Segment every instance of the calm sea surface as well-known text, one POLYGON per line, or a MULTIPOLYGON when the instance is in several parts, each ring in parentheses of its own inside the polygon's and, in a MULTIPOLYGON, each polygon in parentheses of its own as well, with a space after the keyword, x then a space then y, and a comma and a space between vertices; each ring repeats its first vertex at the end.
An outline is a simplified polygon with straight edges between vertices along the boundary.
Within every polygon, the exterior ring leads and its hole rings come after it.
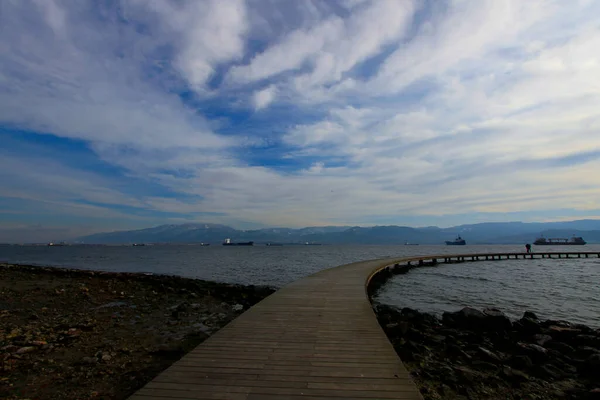
MULTIPOLYGON (((356 261, 381 258, 434 254, 522 251, 523 246, 393 246, 265 246, 241 247, 171 245, 138 247, 120 246, 72 246, 58 247, 36 246, 0 246, 0 262, 59 266, 96 270, 168 274, 233 283, 269 285, 279 287, 322 269, 356 261)), ((525 310, 531 310, 546 318, 554 318, 600 326, 600 258, 560 260, 510 260, 443 265, 436 268, 422 268, 413 270, 409 274, 396 276, 387 284, 378 297, 378 301, 402 307, 410 307, 425 311, 438 313, 455 310, 467 305, 477 307, 494 306, 500 308, 513 318, 520 317, 525 310)), ((563 249, 573 251, 600 251, 600 244, 563 249)), ((559 251, 557 246, 547 251, 559 251)))

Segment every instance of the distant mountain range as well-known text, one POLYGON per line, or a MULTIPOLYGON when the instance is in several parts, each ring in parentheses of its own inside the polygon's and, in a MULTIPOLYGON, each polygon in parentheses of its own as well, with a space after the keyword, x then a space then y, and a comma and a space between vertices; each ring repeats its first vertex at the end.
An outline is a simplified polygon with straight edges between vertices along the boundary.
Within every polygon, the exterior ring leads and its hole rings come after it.
POLYGON ((258 244, 265 243, 299 244, 303 243, 338 244, 403 244, 407 242, 417 244, 442 244, 447 240, 452 240, 459 234, 470 244, 516 244, 531 243, 540 235, 551 238, 558 237, 568 238, 573 235, 581 236, 589 243, 600 243, 600 220, 578 220, 565 222, 537 223, 508 222, 504 223, 483 223, 457 226, 448 228, 429 227, 415 228, 400 226, 352 227, 344 226, 310 227, 298 229, 284 228, 272 228, 252 230, 238 230, 225 225, 202 223, 195 223, 176 225, 163 225, 146 229, 100 233, 78 238, 72 242, 92 244, 164 243, 206 243, 219 244, 226 238, 230 238, 234 241, 253 241, 258 244))

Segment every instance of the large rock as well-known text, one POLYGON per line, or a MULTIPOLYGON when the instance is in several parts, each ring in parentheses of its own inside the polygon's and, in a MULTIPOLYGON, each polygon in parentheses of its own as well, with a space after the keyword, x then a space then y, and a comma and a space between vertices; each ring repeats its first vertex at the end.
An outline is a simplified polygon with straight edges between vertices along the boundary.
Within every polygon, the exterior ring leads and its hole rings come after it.
POLYGON ((485 319, 485 315, 480 311, 476 309, 470 307, 466 307, 456 312, 444 312, 442 318, 443 323, 447 325, 452 326, 459 328, 466 329, 476 329, 481 326, 482 321, 485 319))
POLYGON ((588 392, 588 396, 587 398, 591 400, 600 400, 600 388, 595 388, 588 392))
POLYGON ((509 381, 513 383, 521 383, 526 382, 530 380, 529 376, 523 372, 522 371, 505 366, 502 370, 502 375, 509 381))
POLYGON ((443 323, 447 325, 460 329, 464 329, 474 331, 490 331, 503 332, 511 329, 512 325, 511 321, 500 310, 492 308, 487 308, 482 311, 469 307, 465 307, 459 311, 451 313, 447 312, 443 314, 443 323))
POLYGON ((528 356, 520 355, 516 355, 518 356, 514 356, 510 359, 510 363, 514 368, 525 370, 530 368, 533 366, 533 362, 531 360, 528 356))
POLYGON ((533 336, 533 342, 538 345, 540 346, 544 346, 545 344, 553 339, 551 336, 542 334, 537 334, 533 336))
POLYGON ((383 326, 389 323, 396 323, 402 319, 402 317, 399 309, 383 304, 378 304, 374 306, 374 308, 378 319, 383 326))
POLYGON ((569 327, 563 326, 552 325, 547 328, 546 332, 555 340, 565 342, 570 342, 574 338, 583 332, 579 329, 568 326, 569 327))
POLYGON ((571 342, 577 346, 587 346, 596 348, 600 349, 600 337, 594 336, 596 335, 590 335, 583 334, 575 336, 571 342))
POLYGON ((575 350, 573 347, 565 343, 559 341, 553 340, 548 342, 543 346, 549 349, 553 349, 558 351, 566 355, 571 355, 575 350))
POLYGON ((538 321, 539 319, 535 313, 531 311, 525 311, 523 317, 521 318, 526 318, 538 321))
POLYGON ((484 375, 479 372, 464 366, 455 366, 452 368, 456 371, 456 375, 459 379, 460 383, 472 385, 474 383, 482 379, 484 375))
POLYGON ((548 350, 543 347, 533 344, 524 343, 518 342, 517 346, 521 353, 531 358, 531 360, 535 363, 543 362, 547 360, 548 356, 548 350))
POLYGON ((427 351, 426 347, 420 344, 416 343, 412 341, 407 341, 396 349, 401 359, 406 362, 414 361, 418 359, 421 359, 423 354, 427 351))
POLYGON ((472 356, 468 354, 462 349, 458 346, 454 344, 447 344, 446 347, 445 351, 446 355, 452 358, 467 360, 471 360, 472 356))
POLYGON ((539 320, 527 317, 524 317, 517 321, 513 325, 513 327, 516 331, 525 336, 529 336, 541 333, 542 329, 541 324, 539 320))
POLYGON ((499 310, 495 308, 486 308, 482 311, 485 316, 485 325, 488 330, 499 331, 508 331, 512 329, 512 323, 508 317, 503 313, 499 310))
POLYGON ((593 355, 598 354, 600 354, 600 350, 597 349, 592 347, 584 346, 580 346, 574 351, 573 356, 574 358, 579 359, 586 359, 593 355))
POLYGON ((596 380, 600 380, 600 354, 594 354, 586 359, 584 363, 579 367, 580 374, 596 380))
POLYGON ((392 338, 399 338, 404 337, 407 333, 410 327, 409 322, 403 321, 398 321, 400 322, 389 323, 385 325, 385 331, 388 336, 392 338))
POLYGON ((419 324, 431 326, 435 325, 439 325, 440 321, 436 316, 432 314, 424 313, 418 311, 410 308, 403 308, 401 311, 401 319, 406 320, 419 324))
POLYGON ((485 360, 494 363, 501 363, 502 361, 500 356, 492 351, 484 347, 478 347, 477 350, 479 355, 485 360))
POLYGON ((535 375, 543 379, 550 380, 557 380, 564 376, 564 372, 557 367, 551 364, 543 364, 535 366, 532 370, 535 375))

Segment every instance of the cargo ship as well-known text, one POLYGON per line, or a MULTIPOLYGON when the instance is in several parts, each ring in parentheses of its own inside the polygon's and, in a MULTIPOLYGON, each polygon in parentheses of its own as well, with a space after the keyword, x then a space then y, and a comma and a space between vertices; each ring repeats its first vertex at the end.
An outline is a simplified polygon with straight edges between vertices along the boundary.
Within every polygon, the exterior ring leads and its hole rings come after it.
POLYGON ((584 239, 580 237, 573 236, 573 237, 569 239, 563 238, 547 238, 541 237, 535 240, 533 244, 536 245, 585 245, 586 243, 584 239))
POLYGON ((245 242, 232 242, 230 238, 228 238, 222 243, 224 247, 225 246, 253 246, 254 244, 254 242, 253 241, 245 242))
POLYGON ((457 236, 457 238, 453 241, 445 241, 446 245, 466 245, 466 241, 462 238, 460 237, 462 236, 457 236))

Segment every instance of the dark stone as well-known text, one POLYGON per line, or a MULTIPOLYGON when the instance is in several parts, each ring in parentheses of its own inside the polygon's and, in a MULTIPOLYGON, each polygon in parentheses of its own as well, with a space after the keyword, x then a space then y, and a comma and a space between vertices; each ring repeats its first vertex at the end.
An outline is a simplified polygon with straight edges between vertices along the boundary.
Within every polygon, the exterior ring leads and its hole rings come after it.
POLYGON ((475 368, 479 371, 490 371, 490 372, 499 370, 498 369, 498 365, 495 364, 490 362, 483 361, 477 360, 475 360, 471 362, 471 366, 475 368))
POLYGON ((586 359, 582 365, 578 369, 580 374, 594 379, 600 379, 600 354, 594 354, 586 359))
POLYGON ((512 323, 508 317, 503 313, 499 310, 495 308, 486 308, 482 311, 485 316, 485 325, 488 330, 497 331, 508 331, 512 329, 512 323))
POLYGON ((579 335, 583 332, 581 330, 570 327, 566 327, 562 326, 553 325, 546 328, 546 333, 549 334, 555 340, 565 342, 569 342, 578 335, 579 335))
POLYGON ((424 352, 425 348, 423 346, 411 341, 406 341, 403 345, 399 347, 398 352, 400 356, 403 361, 413 361, 419 358, 422 353, 424 352))
POLYGON ((401 319, 406 320, 420 324, 431 325, 439 325, 440 321, 434 314, 423 313, 413 309, 407 308, 403 308, 401 311, 401 319))
POLYGON ((589 357, 585 360, 585 364, 590 368, 592 369, 596 369, 596 373, 600 373, 600 354, 594 354, 589 357))
POLYGON ((525 370, 530 368, 533 366, 533 362, 531 360, 528 356, 519 355, 517 356, 513 356, 510 361, 511 365, 516 368, 519 369, 525 369, 525 370))
POLYGON ((540 346, 544 346, 545 344, 553 339, 551 336, 542 334, 537 334, 533 336, 533 342, 538 345, 540 346))
POLYGON ((517 346, 523 354, 529 356, 535 364, 536 363, 545 361, 548 357, 548 351, 543 347, 533 344, 521 343, 517 343, 517 346))
POLYGON ((554 349, 547 348, 549 359, 549 360, 554 361, 556 361, 566 363, 575 363, 575 360, 572 359, 570 355, 568 355, 561 353, 561 352, 554 349))
POLYGON ((590 400, 600 400, 600 388, 596 388, 589 391, 588 394, 587 398, 590 400))
POLYGON ((593 355, 598 354, 600 354, 600 350, 597 349, 592 347, 584 346, 580 346, 574 351, 573 356, 575 358, 582 359, 586 359, 593 355))
POLYGON ((516 369, 513 369, 507 366, 505 366, 502 370, 502 375, 509 381, 515 383, 521 383, 529 381, 530 379, 528 375, 521 371, 516 369))
POLYGON ((502 332, 512 330, 512 324, 509 318, 505 316, 502 312, 497 309, 491 308, 486 309, 482 312, 476 309, 469 307, 465 307, 459 311, 451 313, 447 312, 443 314, 442 321, 445 325, 460 329, 466 329, 474 331, 491 331, 502 332))
POLYGON ((423 335, 423 341, 426 343, 434 345, 439 345, 444 343, 446 339, 446 337, 442 335, 439 335, 433 334, 431 335, 423 335))
POLYGON ((539 320, 539 319, 535 313, 531 311, 525 311, 523 317, 521 318, 527 318, 533 320, 539 320))
POLYGON ((447 325, 452 326, 459 328, 470 329, 476 329, 482 325, 482 321, 485 319, 485 315, 480 311, 476 309, 469 307, 465 307, 459 311, 451 313, 452 312, 444 312, 442 318, 443 323, 447 325))
POLYGON ((175 343, 169 344, 163 344, 159 345, 151 351, 151 353, 162 358, 176 360, 180 358, 185 354, 185 350, 183 348, 181 344, 175 343))
POLYGON ((400 312, 402 317, 405 319, 409 320, 414 319, 420 319, 422 313, 418 311, 407 307, 403 308, 402 308, 400 312))
POLYGON ((83 357, 80 362, 81 364, 88 365, 92 365, 97 363, 98 361, 99 360, 95 357, 83 357))
POLYGON ((459 381, 457 376, 455 372, 451 367, 447 366, 443 366, 438 369, 436 374, 438 379, 443 382, 451 386, 455 386, 455 384, 459 381))
POLYGON ((600 337, 598 337, 594 335, 587 335, 581 334, 576 336, 575 336, 572 341, 575 344, 579 346, 587 346, 591 347, 598 348, 600 349, 600 337))
POLYGON ((386 325, 385 326, 385 330, 388 335, 392 337, 404 337, 407 333, 409 329, 410 326, 408 322, 404 321, 401 321, 397 323, 390 323, 386 325))
POLYGON ((483 375, 482 374, 467 367, 461 366, 453 366, 454 370, 455 370, 460 381, 464 383, 472 384, 472 383, 477 381, 481 379, 483 375))
POLYGON ((565 374, 555 366, 551 364, 544 364, 535 366, 532 370, 537 377, 544 379, 549 379, 558 380, 565 374))
POLYGON ((458 346, 454 344, 448 344, 446 347, 446 354, 451 357, 456 358, 462 358, 466 360, 471 360, 472 356, 468 354, 458 346))
POLYGON ((501 363, 501 358, 495 353, 483 347, 478 347, 477 350, 479 355, 484 359, 491 362, 497 363, 501 363))
POLYGON ((447 385, 441 383, 437 389, 438 394, 442 397, 440 398, 451 398, 451 396, 455 396, 455 394, 453 390, 447 385))
POLYGON ((573 324, 572 328, 579 329, 583 334, 594 335, 595 333, 594 329, 583 324, 573 324))
POLYGON ((575 351, 573 347, 565 343, 558 341, 553 340, 548 342, 547 342, 544 347, 551 349, 556 350, 562 353, 562 354, 569 355, 573 353, 575 351))
POLYGON ((562 320, 547 320, 543 322, 542 321, 542 326, 548 328, 552 326, 554 326, 566 328, 570 328, 573 326, 570 322, 562 320))
POLYGON ((527 318, 523 318, 513 324, 513 328, 520 333, 524 335, 530 336, 536 334, 541 333, 542 329, 539 321, 535 319, 527 318))
POLYGON ((377 304, 374 308, 380 322, 384 325, 388 323, 395 323, 403 319, 400 312, 397 308, 382 304, 377 304))

